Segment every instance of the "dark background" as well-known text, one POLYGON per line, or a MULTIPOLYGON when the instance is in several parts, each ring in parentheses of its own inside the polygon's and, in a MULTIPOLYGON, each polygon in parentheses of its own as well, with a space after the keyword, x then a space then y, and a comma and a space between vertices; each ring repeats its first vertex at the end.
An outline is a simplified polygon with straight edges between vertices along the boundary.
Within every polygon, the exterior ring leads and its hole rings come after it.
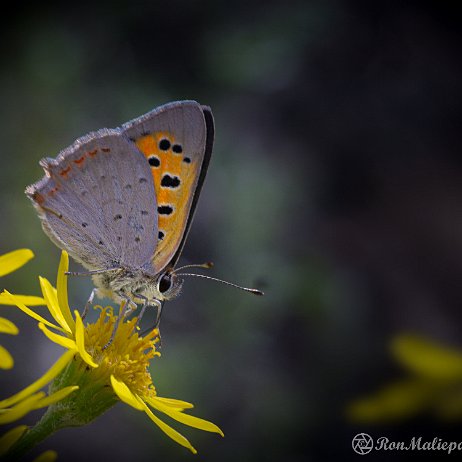
MULTIPOLYGON (((0 282, 12 292, 39 294, 38 273, 54 281, 60 252, 47 240, 23 189, 43 175, 37 161, 44 156, 53 157, 77 137, 100 127, 114 127, 168 101, 194 99, 213 108, 216 124, 216 146, 193 226, 184 254, 184 263, 214 260, 212 275, 266 290, 266 297, 259 298, 206 281, 188 279, 180 298, 166 305, 162 323, 163 358, 153 361, 152 374, 159 395, 195 402, 194 414, 219 424, 226 438, 174 425, 190 439, 203 461, 316 461, 360 458, 351 450, 351 438, 360 431, 401 441, 415 436, 462 441, 460 422, 446 423, 424 413, 404 422, 378 426, 351 424, 345 416, 346 405, 401 374, 388 352, 389 339, 400 332, 415 332, 462 350, 461 324, 462 198, 460 135, 462 81, 460 51, 461 16, 445 2, 202 1, 119 2, 86 6, 80 3, 13 5, 13 11, 3 15, 0 33, 1 253, 28 246, 37 256, 30 264, 0 282)), ((169 440, 142 414, 121 403, 88 427, 60 431, 37 449, 57 449, 60 460, 193 460, 189 452, 169 440)), ((44 338, 33 322, 12 308, 1 307, 2 313, 19 324, 21 334, 1 339, 17 360, 13 371, 0 372, 3 397, 37 379, 63 351, 44 338)), ((82 307, 91 289, 90 280, 70 280, 71 306, 82 307)), ((370 458, 401 460, 406 453, 379 453, 370 458)), ((32 424, 40 415, 39 411, 22 420, 32 424)))

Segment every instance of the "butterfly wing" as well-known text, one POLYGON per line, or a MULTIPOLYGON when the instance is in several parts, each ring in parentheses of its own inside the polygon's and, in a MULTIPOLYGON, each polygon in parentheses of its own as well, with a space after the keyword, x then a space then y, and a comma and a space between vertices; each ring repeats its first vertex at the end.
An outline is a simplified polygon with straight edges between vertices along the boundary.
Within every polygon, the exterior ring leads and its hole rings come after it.
POLYGON ((178 259, 188 232, 211 155, 213 140, 213 119, 209 109, 193 101, 182 101, 162 106, 145 115, 123 125, 121 130, 145 156, 150 167, 157 199, 158 229, 154 241, 157 241, 152 264, 156 273, 168 266, 173 266, 178 259))
POLYGON ((30 198, 38 211, 45 231, 57 246, 67 251, 77 261, 83 264, 86 268, 99 270, 120 266, 130 268, 138 268, 151 259, 155 249, 156 242, 152 238, 153 234, 157 234, 157 223, 155 210, 156 198, 149 165, 139 150, 116 130, 103 129, 79 139, 72 145, 60 153, 56 159, 42 159, 41 164, 47 174, 43 179, 27 188, 26 193, 30 198))
POLYGON ((170 263, 172 267, 176 265, 176 263, 180 257, 183 248, 192 222, 197 204, 207 172, 209 163, 211 158, 214 140, 214 121, 211 109, 207 106, 201 105, 206 123, 206 143, 204 157, 193 198, 185 231, 184 230, 182 241, 177 250, 170 263))

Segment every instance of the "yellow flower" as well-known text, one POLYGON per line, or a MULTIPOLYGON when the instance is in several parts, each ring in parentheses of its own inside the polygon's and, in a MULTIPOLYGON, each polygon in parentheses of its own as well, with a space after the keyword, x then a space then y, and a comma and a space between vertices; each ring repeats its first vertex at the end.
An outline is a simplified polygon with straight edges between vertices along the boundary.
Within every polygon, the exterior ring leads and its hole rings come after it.
POLYGON ((43 453, 33 460, 33 462, 52 462, 56 461, 57 457, 57 455, 56 451, 50 450, 48 450, 44 452, 43 453))
POLYGON ((429 410, 439 417, 447 419, 462 419, 462 352, 454 349, 448 348, 421 337, 407 334, 395 337, 391 343, 391 351, 394 357, 407 372, 406 376, 387 385, 369 396, 357 400, 350 404, 347 410, 349 418, 355 422, 372 423, 390 422, 405 419, 424 411, 429 410))
MULTIPOLYGON (((0 276, 4 276, 18 269, 28 262, 34 255, 32 251, 28 249, 20 249, 0 256, 0 276)), ((14 364, 13 358, 7 350, 0 345, 0 368, 5 369, 11 369, 14 364)), ((19 331, 15 324, 8 320, 0 316, 0 333, 4 333, 13 335, 17 335, 19 331)), ((31 305, 43 305, 44 302, 43 298, 30 296, 18 295, 16 296, 24 303, 31 305)), ((7 298, 0 294, 0 305, 5 304, 11 304, 7 298)))
MULTIPOLYGON (((57 413, 62 427, 86 424, 121 400, 137 410, 145 413, 169 437, 192 452, 197 452, 186 438, 155 415, 154 411, 160 412, 183 424, 202 430, 223 435, 219 427, 212 423, 183 412, 194 406, 188 402, 158 396, 149 371, 150 360, 161 355, 155 347, 159 340, 157 328, 142 338, 137 331, 136 318, 121 320, 111 342, 117 318, 110 307, 94 307, 101 312, 96 322, 85 325, 77 310, 72 317, 67 298, 67 287, 68 255, 63 251, 59 267, 56 290, 45 278, 40 278, 40 284, 47 307, 55 322, 50 322, 30 309, 15 296, 6 292, 4 296, 24 312, 39 322, 39 327, 48 339, 68 350, 45 375, 22 392, 0 403, 0 407, 10 406, 0 417, 0 423, 10 415, 10 421, 41 404, 47 399, 56 404, 55 394, 63 392, 62 400, 56 405, 51 405, 39 424, 46 425, 57 413), (48 399, 35 393, 52 380, 48 399)), ((28 431, 17 441, 17 445, 27 439, 28 431)))

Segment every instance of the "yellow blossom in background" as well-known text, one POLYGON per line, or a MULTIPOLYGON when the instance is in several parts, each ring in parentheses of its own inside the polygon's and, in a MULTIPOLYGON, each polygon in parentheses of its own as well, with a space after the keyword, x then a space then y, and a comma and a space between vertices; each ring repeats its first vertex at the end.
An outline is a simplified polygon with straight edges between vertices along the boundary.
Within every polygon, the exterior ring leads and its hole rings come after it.
POLYGON ((347 409, 347 413, 350 420, 360 423, 377 423, 392 422, 412 417, 424 411, 429 411, 439 418, 450 419, 462 419, 462 351, 446 347, 419 336, 406 334, 396 337, 391 343, 391 352, 396 360, 406 371, 405 377, 384 386, 379 390, 350 404, 347 409))
POLYGON ((50 450, 48 450, 46 451, 33 460, 33 462, 53 462, 57 459, 57 455, 56 451, 50 450))
POLYGON ((25 389, 15 395, 0 402, 0 423, 13 422, 30 411, 48 403, 48 409, 37 426, 23 433, 9 449, 14 456, 25 452, 47 436, 60 428, 86 424, 120 401, 145 414, 169 437, 192 452, 197 452, 188 440, 176 430, 158 417, 154 412, 160 412, 181 423, 198 429, 223 435, 222 431, 215 424, 183 412, 193 407, 189 402, 158 396, 149 371, 150 360, 161 355, 155 346, 159 341, 158 330, 154 329, 143 337, 139 336, 135 318, 121 320, 114 334, 117 318, 111 307, 94 307, 100 310, 100 315, 94 323, 84 324, 78 310, 71 314, 67 297, 68 254, 63 251, 59 267, 56 290, 46 278, 39 278, 44 299, 54 322, 49 321, 28 307, 17 297, 5 291, 3 297, 39 322, 39 327, 47 338, 65 348, 66 352, 58 360, 42 377, 25 389), (50 382, 50 395, 46 396, 40 389, 50 382), (56 429, 56 422, 61 424, 56 429))
MULTIPOLYGON (((28 249, 19 249, 0 256, 0 277, 15 271, 21 267, 34 257, 34 255, 32 251, 28 249)), ((13 359, 9 352, 3 347, 0 344, 0 369, 11 369, 14 363, 13 359)), ((17 335, 19 331, 15 324, 7 319, 0 317, 0 333, 4 333, 12 335, 17 335)), ((44 300, 40 297, 17 295, 18 299, 20 299, 22 303, 26 303, 32 306, 40 305, 44 305, 44 300)), ((0 294, 0 305, 9 305, 12 303, 2 294, 0 294)))

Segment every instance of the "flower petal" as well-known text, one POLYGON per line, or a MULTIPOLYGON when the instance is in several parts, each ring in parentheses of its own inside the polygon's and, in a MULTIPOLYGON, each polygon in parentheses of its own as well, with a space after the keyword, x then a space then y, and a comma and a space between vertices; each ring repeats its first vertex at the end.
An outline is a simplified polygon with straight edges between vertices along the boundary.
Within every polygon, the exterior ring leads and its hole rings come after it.
POLYGON ((5 290, 2 294, 5 297, 11 300, 11 305, 15 305, 25 313, 34 319, 50 327, 63 331, 62 328, 50 322, 30 309, 26 306, 14 295, 5 290))
POLYGON ((86 351, 84 343, 84 327, 83 322, 79 313, 76 309, 75 311, 76 325, 75 337, 77 349, 80 355, 85 362, 92 367, 96 368, 98 365, 93 360, 90 354, 86 351))
POLYGON ((36 403, 35 409, 43 408, 60 401, 79 388, 79 386, 71 386, 65 387, 52 394, 48 396, 43 398, 36 403))
POLYGON ((156 400, 160 401, 165 404, 169 406, 178 410, 180 410, 189 409, 194 407, 194 405, 190 403, 184 401, 171 398, 160 397, 156 396, 156 400))
POLYGON ((152 412, 142 399, 138 397, 139 401, 141 402, 143 406, 145 411, 149 417, 164 433, 176 442, 181 445, 189 449, 192 453, 196 454, 197 450, 193 447, 187 439, 177 431, 165 423, 153 414, 152 412))
POLYGON ((134 408, 138 410, 144 411, 144 407, 138 400, 134 394, 133 394, 125 383, 116 379, 112 374, 110 378, 111 382, 114 391, 120 399, 122 401, 134 408))
POLYGON ((355 423, 370 424, 370 423, 387 424, 414 416, 428 407, 430 403, 434 402, 435 393, 439 387, 435 382, 412 378, 394 382, 387 385, 373 394, 352 402, 347 408, 347 415, 350 420, 355 423))
POLYGON ((57 293, 54 288, 48 280, 40 276, 39 275, 39 279, 43 295, 50 313, 56 321, 66 332, 71 333, 72 332, 61 310, 58 299, 57 293))
POLYGON ((182 413, 182 412, 171 408, 160 401, 155 397, 146 399, 146 402, 158 410, 164 413, 175 420, 186 425, 205 431, 217 433, 224 437, 222 430, 216 425, 206 420, 197 417, 182 413))
POLYGON ((39 390, 47 384, 60 373, 69 362, 75 356, 75 351, 70 350, 64 353, 55 363, 43 376, 21 391, 10 397, 1 401, 0 402, 0 408, 8 407, 20 401, 39 390))
MULTIPOLYGON (((14 294, 17 300, 26 305, 33 306, 37 306, 46 305, 46 304, 45 300, 41 297, 25 295, 14 294)), ((3 294, 0 294, 0 305, 12 305, 11 299, 3 294)))
POLYGON ((29 396, 18 404, 8 409, 2 411, 0 415, 0 424, 5 424, 10 423, 21 418, 31 411, 35 409, 35 406, 38 401, 45 396, 45 392, 40 392, 30 396, 29 396))
POLYGON ((10 448, 17 442, 28 428, 28 425, 22 425, 15 427, 10 430, 0 437, 0 457, 7 453, 10 448))
POLYGON ((60 262, 58 270, 57 281, 57 294, 59 305, 61 309, 62 314, 71 330, 75 333, 75 322, 72 316, 69 306, 68 302, 67 281, 67 275, 65 274, 69 268, 69 259, 67 251, 62 251, 61 256, 60 262))
POLYGON ((45 334, 48 339, 57 344, 67 349, 77 351, 77 347, 75 341, 72 339, 59 334, 57 334, 49 330, 43 323, 39 323, 38 328, 45 334))
POLYGON ((14 366, 14 361, 11 355, 4 347, 0 345, 0 368, 5 370, 10 369, 14 366))
POLYGON ((5 333, 13 335, 17 335, 19 331, 15 324, 6 318, 0 317, 0 333, 5 333))
POLYGON ((32 462, 53 462, 57 460, 57 452, 53 450, 47 450, 34 459, 32 462))
POLYGON ((393 353, 397 360, 407 368, 416 374, 429 378, 449 380, 453 379, 460 380, 462 377, 462 353, 458 350, 446 347, 420 336, 403 334, 394 338, 391 347, 393 353))
POLYGON ((35 256, 32 251, 28 249, 20 249, 5 254, 0 256, 0 276, 3 276, 12 272, 16 270, 22 266, 35 256))

